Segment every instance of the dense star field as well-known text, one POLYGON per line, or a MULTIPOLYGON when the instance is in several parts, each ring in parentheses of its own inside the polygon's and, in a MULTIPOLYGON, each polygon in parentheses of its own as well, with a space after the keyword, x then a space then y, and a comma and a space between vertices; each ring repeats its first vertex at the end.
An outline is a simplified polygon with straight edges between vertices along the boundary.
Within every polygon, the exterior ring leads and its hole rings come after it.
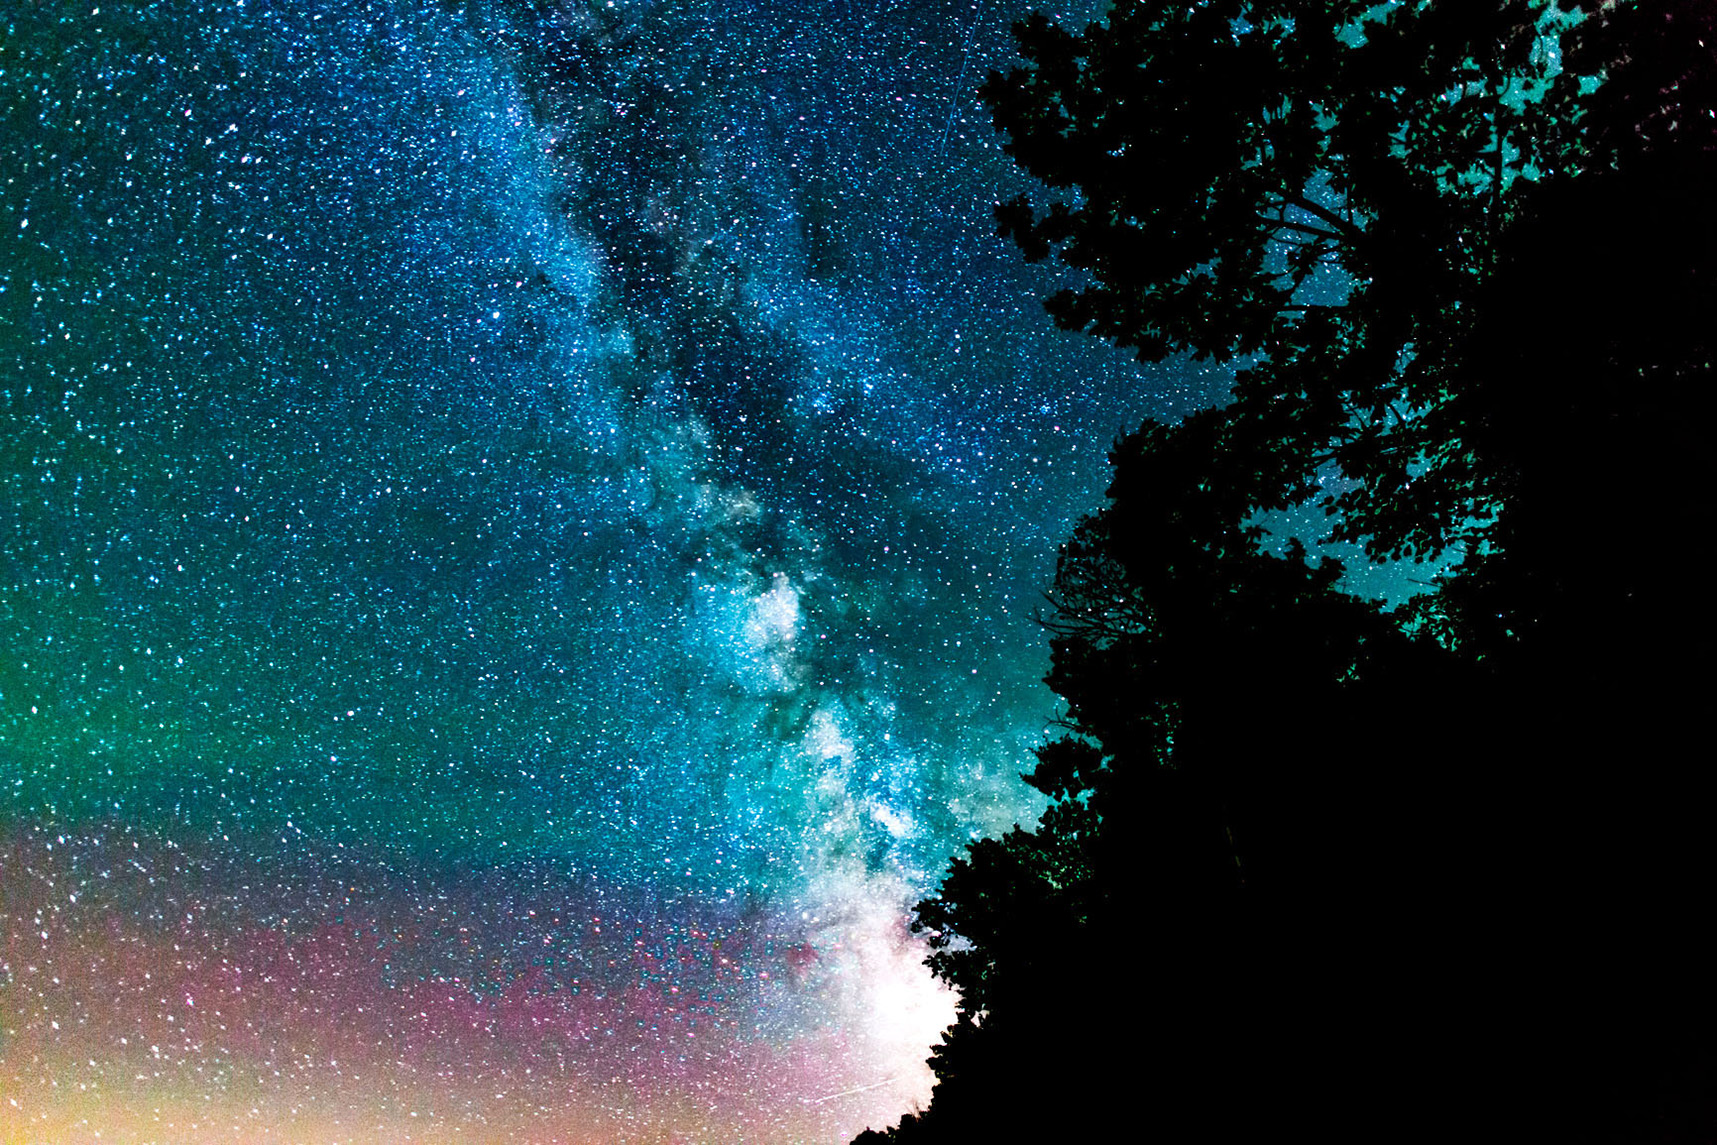
POLYGON ((1054 714, 1034 612, 1071 523, 1099 499, 1115 433, 1214 400, 1227 379, 1189 366, 1145 368, 1093 340, 1052 331, 1037 302, 1054 280, 994 237, 990 204, 1021 186, 972 92, 1008 56, 1006 8, 969 0, 433 3, 429 0, 0 1, 0 1045, 0 1136, 6 1140, 841 1141, 927 1097, 926 1049, 952 1012, 905 923, 962 843, 1037 813, 1018 775, 1054 714))

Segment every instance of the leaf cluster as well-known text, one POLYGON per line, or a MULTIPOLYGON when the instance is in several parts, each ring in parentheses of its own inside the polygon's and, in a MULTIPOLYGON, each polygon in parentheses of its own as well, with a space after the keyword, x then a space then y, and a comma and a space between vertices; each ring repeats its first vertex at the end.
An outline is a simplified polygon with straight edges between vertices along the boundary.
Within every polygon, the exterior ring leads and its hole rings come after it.
POLYGON ((1226 431, 1232 447, 1278 464, 1261 467, 1254 510, 1292 505, 1314 494, 1310 470, 1327 462, 1355 483, 1327 500, 1337 538, 1367 542, 1375 556, 1432 556, 1469 539, 1497 502, 1486 462, 1450 445, 1435 413, 1459 382, 1451 375, 1470 317, 1471 296, 1525 190, 1568 164, 1570 143, 1549 125, 1565 115, 1552 80, 1566 18, 1548 0, 1517 0, 1481 5, 1387 5, 1299 0, 1156 3, 1132 0, 1076 36, 1037 16, 1015 26, 1025 66, 991 76, 983 91, 1012 155, 1057 195, 1041 210, 1023 196, 996 208, 999 227, 1032 260, 1051 255, 1085 275, 1085 285, 1053 295, 1046 305, 1060 326, 1093 332, 1152 360, 1175 354, 1256 362, 1238 375, 1226 431))

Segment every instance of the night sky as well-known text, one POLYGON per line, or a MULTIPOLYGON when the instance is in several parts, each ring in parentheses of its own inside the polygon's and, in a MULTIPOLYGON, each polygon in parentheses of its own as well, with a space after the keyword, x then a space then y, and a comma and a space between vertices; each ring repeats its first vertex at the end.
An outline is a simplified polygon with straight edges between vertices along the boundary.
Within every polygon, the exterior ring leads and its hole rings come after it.
MULTIPOLYGON (((991 204, 1025 189, 974 95, 988 69, 1008 63, 1010 7, 968 0, 518 0, 463 4, 430 0, 0 0, 0 1137, 7 1141, 842 1141, 927 1099, 926 1049, 952 1014, 905 923, 962 843, 1036 816, 1020 773, 1053 717, 1044 633, 1031 622, 1071 523, 1099 504, 1115 435, 1219 398, 1227 377, 1186 363, 1147 368, 1093 339, 1053 330, 1038 301, 1057 281, 993 235, 991 204)), ((1093 963, 1093 986, 1126 971, 1093 963)))

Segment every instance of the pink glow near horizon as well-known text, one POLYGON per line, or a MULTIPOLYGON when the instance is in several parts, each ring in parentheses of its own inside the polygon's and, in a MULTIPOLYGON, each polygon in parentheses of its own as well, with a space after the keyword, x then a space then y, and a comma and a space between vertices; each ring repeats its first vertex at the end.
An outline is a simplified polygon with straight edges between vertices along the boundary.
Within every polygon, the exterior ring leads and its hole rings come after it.
POLYGON ((267 901, 204 849, 109 826, 72 835, 25 828, 0 843, 0 1139, 23 1141, 843 1141, 926 1100, 931 1079, 922 1057, 953 1006, 925 971, 901 910, 855 884, 811 918, 754 910, 721 916, 551 877, 495 903, 482 877, 453 877, 437 887, 356 862, 334 869, 323 859, 269 871, 267 901))

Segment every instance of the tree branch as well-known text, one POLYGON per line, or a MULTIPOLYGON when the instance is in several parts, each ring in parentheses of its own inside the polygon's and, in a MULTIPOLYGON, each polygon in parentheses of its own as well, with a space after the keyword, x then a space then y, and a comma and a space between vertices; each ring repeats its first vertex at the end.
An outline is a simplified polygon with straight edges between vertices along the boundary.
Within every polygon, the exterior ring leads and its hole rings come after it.
POLYGON ((1363 238, 1364 230, 1335 212, 1319 205, 1300 195, 1287 197, 1284 204, 1293 206, 1329 224, 1339 232, 1338 237, 1349 239, 1363 238))
POLYGON ((1277 228, 1285 229, 1332 241, 1342 241, 1346 236, 1344 234, 1279 218, 1273 219, 1259 215, 1260 221, 1277 228))

